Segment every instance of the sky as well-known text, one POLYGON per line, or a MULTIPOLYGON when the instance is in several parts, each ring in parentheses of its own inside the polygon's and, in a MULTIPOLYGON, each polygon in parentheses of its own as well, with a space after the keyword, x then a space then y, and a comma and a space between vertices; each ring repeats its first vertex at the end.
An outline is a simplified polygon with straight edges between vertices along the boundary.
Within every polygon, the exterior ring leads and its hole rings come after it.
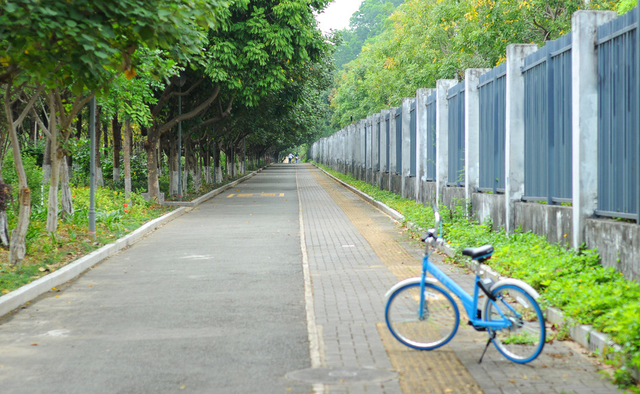
POLYGON ((358 10, 362 1, 363 0, 334 0, 325 10, 322 14, 316 16, 321 30, 326 33, 331 29, 335 29, 337 30, 348 27, 350 18, 354 12, 358 10))

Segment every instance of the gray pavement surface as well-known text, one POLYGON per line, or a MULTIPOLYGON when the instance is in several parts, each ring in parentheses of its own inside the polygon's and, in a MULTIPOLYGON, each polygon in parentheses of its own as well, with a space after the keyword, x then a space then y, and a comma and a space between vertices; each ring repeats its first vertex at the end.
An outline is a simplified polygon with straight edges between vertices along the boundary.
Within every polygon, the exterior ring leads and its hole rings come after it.
POLYGON ((126 250, 97 266, 59 292, 50 292, 0 325, 0 393, 161 393, 184 392, 211 393, 310 393, 309 385, 285 380, 284 373, 310 366, 304 301, 295 171, 293 167, 260 173, 249 182, 243 183, 177 219, 126 250))
MULTIPOLYGON (((616 388, 596 373, 596 365, 576 346, 555 341, 538 360, 526 366, 514 365, 491 347, 481 365, 476 364, 487 335, 463 328, 449 345, 432 352, 413 351, 390 340, 384 322, 384 294, 401 276, 413 273, 420 260, 421 247, 408 241, 402 230, 386 216, 309 165, 279 163, 164 226, 130 248, 102 262, 76 280, 46 294, 0 321, 0 393, 405 393, 614 393, 616 388), (344 382, 314 385, 285 378, 287 374, 313 366, 341 371, 344 382), (350 383, 349 374, 362 369, 392 372, 393 380, 350 383), (305 304, 305 278, 303 267, 308 261, 312 294, 305 304), (302 253, 300 236, 304 236, 306 255, 302 253), (318 342, 308 341, 316 333, 318 342)), ((442 265, 464 288, 472 285, 472 276, 455 266, 442 265)))

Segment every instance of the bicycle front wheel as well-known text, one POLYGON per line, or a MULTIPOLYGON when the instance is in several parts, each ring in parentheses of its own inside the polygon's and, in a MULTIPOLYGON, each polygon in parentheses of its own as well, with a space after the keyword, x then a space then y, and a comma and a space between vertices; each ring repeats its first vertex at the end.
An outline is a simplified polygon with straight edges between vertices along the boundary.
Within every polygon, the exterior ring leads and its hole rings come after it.
POLYGON ((497 349, 508 359, 517 363, 527 363, 538 357, 544 347, 546 335, 544 316, 539 306, 533 297, 519 286, 512 284, 506 284, 493 289, 491 293, 496 301, 487 300, 485 306, 484 321, 502 321, 506 320, 511 323, 509 327, 498 329, 488 329, 489 335, 493 337, 493 342, 497 349))
POLYGON ((427 283, 424 292, 423 316, 419 317, 420 299, 420 283, 414 283, 401 287, 390 296, 386 306, 385 316, 388 327, 395 338, 406 346, 421 350, 432 350, 444 345, 451 340, 457 331, 459 323, 459 311, 457 305, 449 294, 437 286, 427 283))

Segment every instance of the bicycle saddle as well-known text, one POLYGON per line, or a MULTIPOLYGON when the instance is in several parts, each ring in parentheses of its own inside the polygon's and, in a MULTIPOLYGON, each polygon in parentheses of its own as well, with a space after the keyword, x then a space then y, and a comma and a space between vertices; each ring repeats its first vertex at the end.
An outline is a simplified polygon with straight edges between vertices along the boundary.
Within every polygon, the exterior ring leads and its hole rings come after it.
POLYGON ((494 250, 492 245, 484 245, 484 246, 472 248, 465 248, 462 252, 462 254, 470 257, 475 260, 478 259, 482 259, 490 257, 493 254, 494 250))

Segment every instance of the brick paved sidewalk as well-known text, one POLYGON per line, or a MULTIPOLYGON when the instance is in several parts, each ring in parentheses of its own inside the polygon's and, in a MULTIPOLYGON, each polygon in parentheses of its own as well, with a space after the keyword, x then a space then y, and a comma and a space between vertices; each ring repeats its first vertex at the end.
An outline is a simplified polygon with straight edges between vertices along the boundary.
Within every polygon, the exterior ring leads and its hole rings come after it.
MULTIPOLYGON (((488 337, 462 325, 456 337, 446 347, 430 352, 421 352, 404 347, 391 337, 384 323, 384 295, 391 286, 401 279, 419 275, 421 246, 410 243, 400 227, 393 224, 390 219, 349 191, 309 165, 300 165, 296 171, 314 299, 315 319, 320 339, 319 365, 329 367, 353 367, 395 370, 400 375, 397 380, 384 383, 344 384, 325 386, 322 391, 334 393, 618 393, 614 386, 600 375, 594 362, 583 354, 583 350, 575 344, 556 341, 545 346, 543 355, 530 364, 520 365, 507 361, 491 345, 482 364, 476 364, 488 337)), ((442 269, 470 292, 473 285, 473 276, 464 270, 450 265, 442 265, 442 269)))

